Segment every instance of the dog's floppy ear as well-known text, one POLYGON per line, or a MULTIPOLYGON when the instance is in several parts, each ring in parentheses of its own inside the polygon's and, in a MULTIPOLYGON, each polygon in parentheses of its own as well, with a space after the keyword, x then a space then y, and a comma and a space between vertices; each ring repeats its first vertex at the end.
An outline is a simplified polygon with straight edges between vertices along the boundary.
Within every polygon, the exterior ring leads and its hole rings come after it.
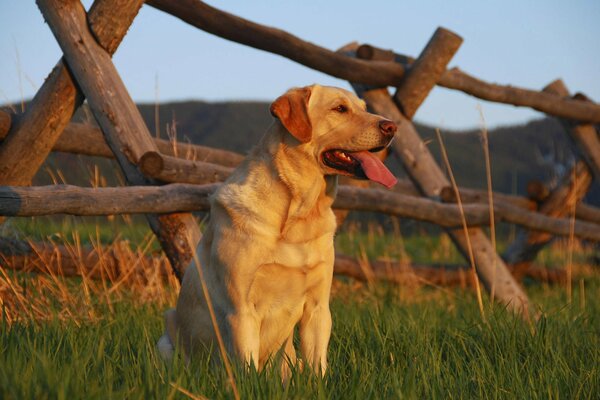
POLYGON ((311 88, 296 88, 290 90, 278 98, 271 104, 270 111, 273 116, 279 119, 286 129, 296 138, 302 143, 306 143, 310 141, 312 137, 312 127, 308 115, 308 104, 311 93, 311 88))

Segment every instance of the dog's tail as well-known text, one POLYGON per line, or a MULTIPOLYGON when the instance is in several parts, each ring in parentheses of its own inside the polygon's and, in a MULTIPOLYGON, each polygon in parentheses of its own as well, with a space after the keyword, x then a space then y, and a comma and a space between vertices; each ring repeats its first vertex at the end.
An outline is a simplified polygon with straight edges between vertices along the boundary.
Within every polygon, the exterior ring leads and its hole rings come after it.
POLYGON ((175 314, 175 309, 171 309, 166 311, 164 315, 165 323, 165 332, 160 338, 157 343, 157 348, 159 353, 161 357, 164 361, 172 361, 175 350, 174 340, 173 340, 176 331, 175 314))

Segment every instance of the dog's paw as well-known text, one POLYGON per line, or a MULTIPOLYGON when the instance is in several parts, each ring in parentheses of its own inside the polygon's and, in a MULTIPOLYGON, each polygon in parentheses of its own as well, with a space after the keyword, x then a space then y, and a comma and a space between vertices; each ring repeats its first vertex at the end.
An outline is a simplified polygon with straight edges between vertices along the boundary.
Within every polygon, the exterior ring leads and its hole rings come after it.
POLYGON ((173 359, 174 351, 174 346, 169 337, 166 333, 162 336, 161 336, 157 343, 157 348, 159 353, 161 357, 164 361, 170 361, 173 359))

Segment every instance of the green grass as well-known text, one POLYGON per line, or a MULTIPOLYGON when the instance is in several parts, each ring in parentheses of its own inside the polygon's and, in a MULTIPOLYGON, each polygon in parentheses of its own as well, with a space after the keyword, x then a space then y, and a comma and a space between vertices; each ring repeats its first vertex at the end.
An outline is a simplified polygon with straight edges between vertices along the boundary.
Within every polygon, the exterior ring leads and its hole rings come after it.
MULTIPOLYGON (((355 290, 348 284, 342 284, 332 301, 334 327, 329 353, 330 367, 325 379, 320 379, 307 372, 297 372, 286 387, 272 372, 245 372, 239 367, 236 372, 236 382, 242 398, 296 398, 300 399, 429 398, 553 399, 596 398, 600 390, 600 282, 593 279, 586 284, 586 303, 583 309, 578 290, 574 291, 574 304, 567 305, 563 290, 532 287, 529 292, 545 315, 532 327, 499 309, 488 310, 487 323, 483 323, 472 293, 420 289, 416 294, 383 287, 355 290)), ((71 399, 75 398, 108 399, 186 398, 170 384, 210 398, 233 398, 223 368, 206 360, 198 360, 188 367, 180 359, 171 364, 165 364, 157 356, 154 345, 162 330, 161 310, 153 303, 141 304, 123 298, 111 311, 101 303, 97 306, 102 319, 91 322, 32 322, 0 325, 0 399, 43 398, 71 399)))
MULTIPOLYGON (((572 303, 568 303, 563 286, 533 285, 527 287, 528 293, 541 312, 541 317, 533 326, 525 323, 496 306, 485 305, 486 319, 481 318, 473 292, 452 289, 373 287, 356 287, 350 279, 338 282, 332 299, 333 331, 329 353, 329 370, 324 380, 307 371, 297 371, 285 387, 273 371, 249 372, 235 365, 236 384, 242 398, 348 399, 383 398, 434 399, 549 399, 597 399, 600 388, 600 275, 588 272, 581 281, 575 277, 572 303)), ((174 302, 173 293, 153 296, 151 288, 143 293, 121 288, 108 296, 106 287, 79 279, 67 279, 62 283, 13 272, 8 275, 30 303, 21 307, 37 307, 36 312, 28 315, 49 315, 45 320, 23 320, 9 325, 2 304, 7 304, 11 288, 0 274, 0 399, 43 398, 142 399, 187 398, 178 388, 214 399, 233 397, 225 371, 218 361, 196 360, 189 366, 180 359, 169 365, 159 359, 155 350, 156 341, 163 331, 162 316, 165 301, 174 302), (42 295, 45 301, 34 301, 42 295)), ((464 262, 446 237, 384 235, 372 227, 366 233, 350 229, 337 235, 336 246, 339 251, 356 256, 366 254, 371 260, 381 256, 409 260, 415 263, 443 263, 464 262)), ((8 228, 18 230, 32 240, 51 238, 58 243, 78 236, 82 242, 112 243, 115 231, 136 245, 148 234, 142 219, 127 221, 118 218, 99 224, 96 219, 66 218, 59 221, 51 218, 17 219, 8 228)), ((568 252, 563 242, 544 250, 538 259, 544 265, 565 266, 568 252)), ((574 261, 584 263, 590 250, 576 247, 574 261)))

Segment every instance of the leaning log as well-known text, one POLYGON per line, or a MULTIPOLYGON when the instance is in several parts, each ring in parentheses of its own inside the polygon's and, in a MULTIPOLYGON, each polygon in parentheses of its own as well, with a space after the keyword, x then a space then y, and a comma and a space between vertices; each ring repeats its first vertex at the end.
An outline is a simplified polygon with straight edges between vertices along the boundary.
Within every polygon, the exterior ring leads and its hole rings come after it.
MULTIPOLYGON (((207 211, 209 207, 208 199, 219 184, 202 185, 182 184, 170 184, 161 186, 139 186, 104 188, 85 188, 67 185, 57 185, 34 187, 0 187, 0 216, 34 216, 60 214, 81 215, 97 215, 164 213, 198 211, 207 211)), ((462 225, 461 212, 456 205, 440 203, 430 199, 404 195, 385 190, 340 186, 333 208, 339 209, 380 212, 400 217, 433 223, 448 228, 455 228, 462 225)), ((516 224, 535 230, 545 231, 557 235, 566 236, 570 235, 571 221, 565 218, 554 218, 506 204, 496 204, 494 208, 494 218, 499 221, 504 221, 516 224)), ((490 220, 489 207, 485 204, 465 204, 463 207, 465 219, 470 227, 488 225, 490 220)), ((576 221, 574 228, 574 236, 600 242, 600 228, 598 224, 576 221)))
MULTIPOLYGON (((399 128, 392 146, 395 153, 400 159, 406 171, 422 193, 429 197, 437 197, 443 188, 451 185, 415 129, 414 124, 401 113, 386 89, 365 90, 361 87, 354 87, 358 92, 362 91, 361 96, 373 111, 390 119, 396 123, 399 128)), ((464 227, 464 229, 449 229, 448 233, 457 247, 467 259, 471 261, 479 277, 488 291, 494 293, 497 299, 512 310, 528 318, 529 312, 529 301, 527 295, 510 274, 507 269, 505 264, 481 229, 464 227)), ((434 54, 428 53, 423 55, 431 64, 438 64, 434 54)), ((413 87, 421 87, 425 90, 429 86, 414 84, 413 87)), ((431 69, 439 72, 440 68, 431 69)), ((453 227, 463 226, 461 220, 461 224, 453 227)), ((403 101, 397 97, 396 101, 403 101)), ((480 298, 480 308, 482 303, 480 298)))
MULTIPOLYGON (((77 248, 49 242, 28 242, 0 237, 0 267, 28 272, 49 274, 68 277, 85 275, 87 279, 117 281, 138 281, 157 273, 164 281, 169 279, 169 268, 163 258, 137 254, 132 250, 127 242, 116 242, 108 246, 95 248, 83 246, 77 248)), ((362 263, 351 257, 336 253, 333 273, 353 278, 360 281, 380 281, 409 286, 434 286, 438 287, 457 286, 465 287, 473 285, 471 276, 463 266, 418 266, 402 264, 395 261, 373 261, 362 263)), ((525 277, 548 283, 560 283, 564 281, 564 270, 551 270, 539 267, 531 267, 518 276, 519 280, 525 277)))
MULTIPOLYGON (((539 212, 550 216, 562 218, 572 216, 577 206, 585 196, 592 182, 592 173, 590 167, 583 161, 579 160, 561 180, 556 188, 549 192, 541 202, 539 208, 539 212)), ((524 264, 533 262, 540 251, 553 240, 553 236, 543 232, 533 232, 521 229, 514 241, 510 243, 504 255, 506 261, 513 264, 524 264)), ((573 125, 568 130, 574 140, 580 144, 584 143, 593 147, 596 143, 591 142, 594 140, 598 143, 598 136, 593 125, 573 125), (579 135, 586 132, 588 135, 579 135)), ((562 81, 558 80, 547 86, 544 90, 565 97, 569 95, 567 88, 562 81)), ((596 150, 600 150, 599 144, 596 150)))
MULTIPOLYGON (((58 138, 76 110, 83 103, 84 97, 77 87, 69 71, 61 58, 31 102, 24 114, 13 123, 9 134, 0 147, 0 184, 11 185, 28 185, 48 155, 58 138)), ((102 47, 110 54, 114 53, 143 3, 143 0, 96 0, 88 12, 89 29, 102 47)), ((5 131, 9 128, 3 122, 0 131, 5 131)), ((0 119, 5 119, 5 113, 0 119)))
MULTIPOLYGON (((85 10, 78 0, 38 0, 38 5, 61 48, 70 70, 88 101, 90 107, 129 184, 144 185, 152 183, 138 171, 136 165, 143 154, 158 150, 137 107, 129 95, 108 53, 100 46, 90 31, 87 23, 85 10)), ((175 275, 181 280, 184 270, 192 259, 193 252, 200 237, 200 232, 196 222, 191 214, 174 214, 172 215, 147 215, 147 219, 171 263, 175 275)))
POLYGON ((409 119, 412 119, 417 110, 426 98, 446 69, 447 65, 453 57, 462 43, 463 39, 455 33, 440 27, 438 27, 434 34, 421 53, 408 70, 405 78, 399 84, 394 95, 394 100, 402 113, 409 119))
MULTIPOLYGON (((591 124, 583 124, 563 119, 561 121, 575 145, 593 173, 596 180, 600 181, 600 136, 595 126, 591 124)), ((548 85, 545 90, 566 98, 570 97, 568 89, 562 80, 557 80, 548 85)), ((579 101, 590 104, 590 101, 583 95, 580 94, 573 97, 579 101)))
MULTIPOLYGON (((410 64, 404 65, 398 63, 380 62, 370 62, 351 58, 302 40, 282 30, 264 26, 216 9, 198 0, 148 0, 146 3, 172 15, 200 29, 226 39, 283 56, 311 68, 348 81, 382 87, 400 85, 410 64)), ((570 99, 564 99, 554 95, 507 85, 498 85, 485 82, 455 68, 445 72, 437 81, 437 85, 458 90, 485 100, 528 107, 556 116, 597 123, 600 123, 600 104, 580 102, 570 99)), ((410 57, 403 58, 411 61, 410 57)))

